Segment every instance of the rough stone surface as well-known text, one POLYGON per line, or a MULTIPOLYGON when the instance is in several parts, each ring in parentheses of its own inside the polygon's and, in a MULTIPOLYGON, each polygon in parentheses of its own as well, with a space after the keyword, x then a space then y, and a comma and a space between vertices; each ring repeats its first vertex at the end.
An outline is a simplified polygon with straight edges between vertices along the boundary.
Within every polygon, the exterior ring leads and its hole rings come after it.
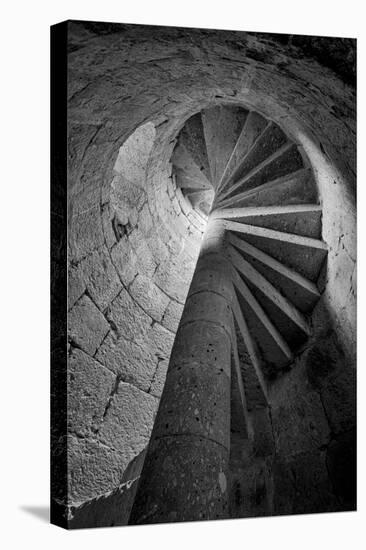
POLYGON ((68 378, 69 382, 68 421, 69 430, 81 436, 93 435, 98 429, 102 422, 109 398, 116 383, 116 377, 108 370, 80 350, 74 349, 69 360, 68 378))
POLYGON ((68 459, 72 467, 69 472, 69 502, 75 504, 79 504, 85 501, 103 494, 113 489, 119 485, 124 471, 126 467, 126 463, 121 461, 120 454, 118 451, 103 444, 98 440, 80 438, 70 435, 68 439, 68 459))
POLYGON ((164 387, 168 365, 168 361, 163 359, 159 359, 158 362, 155 373, 151 382, 149 393, 155 396, 160 398, 164 387))
POLYGON ((69 313, 69 339, 84 350, 90 355, 94 355, 97 349, 111 328, 103 315, 90 299, 90 298, 84 294, 69 313))
POLYGON ((169 298, 147 277, 140 275, 138 275, 134 280, 130 288, 131 294, 139 305, 155 320, 161 322, 166 308, 169 302, 169 298))
POLYGON ((118 387, 105 416, 104 420, 98 432, 99 439, 105 444, 119 450, 122 460, 126 466, 134 456, 138 455, 144 449, 148 442, 150 434, 150 430, 156 411, 158 403, 156 398, 128 384, 121 382, 118 387))
POLYGON ((107 307, 120 291, 122 286, 115 269, 111 261, 109 253, 104 247, 101 251, 96 251, 87 257, 82 263, 82 274, 89 294, 98 307, 102 312, 107 307))
POLYGON ((156 366, 157 360, 153 353, 146 344, 136 343, 123 337, 117 338, 114 333, 110 333, 98 351, 96 357, 102 364, 107 365, 110 370, 121 377, 122 380, 136 386, 144 391, 148 391, 150 387, 156 366))
POLYGON ((176 332, 177 328, 178 328, 181 317, 183 310, 183 306, 174 300, 170 300, 164 312, 162 320, 162 325, 173 332, 176 332))
POLYGON ((124 287, 119 294, 110 305, 106 313, 106 315, 113 328, 114 332, 119 336, 119 335, 128 340, 134 340, 143 339, 150 329, 152 319, 146 314, 142 308, 137 305, 133 298, 127 290, 124 287))
POLYGON ((143 523, 155 523, 181 521, 191 521, 207 519, 220 519, 228 517, 227 493, 228 489, 226 467, 228 459, 228 451, 217 443, 192 436, 180 437, 179 442, 175 442, 174 437, 168 437, 156 440, 152 445, 150 457, 146 460, 144 468, 146 473, 146 490, 142 493, 138 491, 130 518, 130 524, 143 523), (153 466, 156 459, 163 462, 164 467, 158 469, 153 466), (180 497, 186 495, 184 499, 180 497))
POLYGON ((136 523, 211 518, 223 518, 228 516, 228 469, 230 441, 231 338, 230 334, 231 320, 230 300, 232 296, 232 286, 228 271, 226 279, 222 277, 218 288, 191 293, 198 285, 194 281, 207 275, 208 265, 214 273, 219 254, 211 253, 209 262, 207 256, 199 260, 174 344, 165 384, 160 403, 130 521, 136 523), (186 482, 187 473, 179 473, 190 456, 191 462, 190 479, 186 482), (213 466, 213 451, 216 447, 217 462, 213 466), (206 517, 202 507, 205 503, 207 511, 206 517), (198 269, 202 261, 206 269, 198 269), (171 463, 178 471, 172 472, 171 463), (217 484, 222 494, 217 495, 217 484), (212 472, 218 472, 218 478, 212 472), (171 503, 171 509, 166 508, 171 503))
POLYGON ((68 309, 71 309, 79 298, 80 298, 85 291, 85 283, 83 279, 81 270, 80 265, 76 267, 70 267, 68 275, 68 309))

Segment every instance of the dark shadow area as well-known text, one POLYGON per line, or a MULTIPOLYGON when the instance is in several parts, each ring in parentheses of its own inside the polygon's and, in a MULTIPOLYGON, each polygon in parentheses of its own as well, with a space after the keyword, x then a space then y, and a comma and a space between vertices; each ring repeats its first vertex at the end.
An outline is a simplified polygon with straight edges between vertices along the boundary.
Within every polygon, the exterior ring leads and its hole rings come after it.
POLYGON ((32 515, 42 521, 45 522, 49 523, 50 519, 50 511, 49 506, 20 506, 20 509, 25 512, 31 515, 32 515))

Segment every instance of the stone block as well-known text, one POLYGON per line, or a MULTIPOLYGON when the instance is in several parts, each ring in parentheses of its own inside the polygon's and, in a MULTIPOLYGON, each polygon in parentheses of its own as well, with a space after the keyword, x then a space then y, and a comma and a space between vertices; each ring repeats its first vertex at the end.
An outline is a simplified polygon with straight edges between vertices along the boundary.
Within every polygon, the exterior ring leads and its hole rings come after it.
POLYGON ((180 270, 176 265, 169 263, 160 264, 155 273, 154 274, 154 281, 158 287, 162 289, 167 295, 182 304, 184 304, 188 291, 190 282, 193 275, 194 266, 192 266, 192 272, 189 277, 185 277, 186 268, 182 265, 180 270))
POLYGON ((169 363, 167 360, 158 360, 158 362, 155 373, 150 386, 149 392, 156 397, 160 398, 163 390, 166 378, 167 371, 169 363))
POLYGON ((101 215, 103 231, 107 247, 110 249, 117 243, 116 235, 113 229, 112 221, 115 214, 111 208, 110 204, 109 202, 101 206, 101 215))
POLYGON ((125 235, 116 245, 112 247, 111 252, 111 256, 115 267, 118 273, 120 278, 125 286, 127 286, 132 282, 138 271, 137 261, 137 257, 135 252, 132 248, 129 238, 125 235))
POLYGON ((81 267, 85 283, 88 291, 93 300, 102 311, 107 307, 120 291, 122 286, 117 273, 111 261, 109 253, 105 246, 101 249, 94 252, 83 261, 81 267))
POLYGON ((142 274, 147 277, 152 277, 156 271, 158 263, 156 261, 147 241, 146 240, 145 236, 139 228, 135 228, 130 235, 129 238, 131 245, 136 255, 136 263, 138 271, 142 274))
POLYGON ((78 266, 70 267, 68 274, 68 309, 71 309, 76 302, 81 296, 85 291, 85 284, 80 264, 78 266))
POLYGON ((175 333, 177 331, 182 314, 183 310, 183 305, 179 303, 172 299, 168 304, 165 311, 161 322, 164 327, 171 331, 175 333))
POLYGON ((143 234, 148 235, 151 230, 152 230, 154 226, 154 222, 152 217, 150 211, 148 204, 146 203, 139 213, 138 219, 138 223, 139 227, 143 234))
POLYGON ((93 251, 101 247, 104 243, 104 237, 101 219, 100 205, 98 205, 72 218, 71 223, 70 236, 71 242, 72 258, 77 261, 85 257, 93 251))
POLYGON ((78 506, 71 506, 69 513, 71 517, 68 523, 68 529, 92 528, 101 527, 110 527, 127 525, 130 512, 135 496, 139 479, 137 478, 123 483, 115 489, 85 502, 78 506))
POLYGON ((169 298, 152 282, 150 278, 144 276, 139 274, 134 280, 129 290, 131 294, 138 304, 154 319, 159 322, 161 321, 167 306, 169 302, 169 298))
POLYGON ((121 175, 115 175, 111 184, 111 203, 121 219, 125 218, 127 220, 131 211, 133 208, 140 209, 146 200, 146 194, 142 186, 132 183, 121 175))
POLYGON ((100 203, 100 189, 98 185, 89 185, 86 187, 80 186, 80 189, 75 188, 73 195, 70 199, 72 203, 73 207, 73 215, 77 216, 83 213, 92 208, 99 207, 100 203))
POLYGON ((70 311, 68 317, 68 329, 69 339, 84 350, 88 355, 93 355, 111 328, 103 315, 88 297, 83 295, 70 311))
POLYGON ((146 240, 154 260, 157 265, 163 264, 170 261, 171 253, 164 241, 162 239, 158 231, 154 229, 146 236, 146 240))
POLYGON ((174 341, 174 335, 158 323, 154 323, 149 334, 150 344, 151 349, 152 349, 157 357, 169 360, 174 341))
POLYGON ((103 415, 116 382, 116 376, 110 371, 78 349, 74 349, 68 361, 68 427, 70 431, 84 436, 97 430, 103 419, 103 415))
POLYGON ((156 369, 157 357, 155 356, 148 339, 144 341, 140 339, 138 343, 133 341, 124 339, 122 336, 118 338, 111 332, 107 337, 97 352, 96 357, 99 361, 121 377, 123 381, 133 384, 142 390, 148 392, 156 369))
POLYGON ((79 438, 69 435, 68 438, 68 480, 69 502, 77 504, 103 494, 119 485, 124 471, 128 465, 128 459, 120 453, 97 440, 93 440, 85 438, 79 438))
POLYGON ((139 127, 129 138, 128 138, 120 149, 115 165, 114 169, 116 173, 121 174, 132 183, 136 185, 142 185, 145 178, 145 171, 148 160, 154 141, 156 133, 154 124, 149 122, 139 127))
POLYGON ((114 395, 98 434, 99 439, 119 452, 123 462, 127 464, 136 456, 145 449, 149 441, 158 404, 158 399, 128 383, 120 382, 117 391, 114 395))
POLYGON ((151 326, 152 320, 143 310, 126 289, 123 288, 119 294, 110 305, 106 313, 106 316, 116 332, 125 339, 130 339, 143 341, 151 326))

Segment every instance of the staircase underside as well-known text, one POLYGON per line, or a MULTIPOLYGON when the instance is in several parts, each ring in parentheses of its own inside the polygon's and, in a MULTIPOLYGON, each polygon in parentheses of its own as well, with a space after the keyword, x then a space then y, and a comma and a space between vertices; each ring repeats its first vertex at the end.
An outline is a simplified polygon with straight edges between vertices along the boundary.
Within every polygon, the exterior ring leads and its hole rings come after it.
POLYGON ((172 159, 173 171, 176 183, 191 206, 203 217, 209 216, 210 223, 222 224, 226 231, 227 243, 225 254, 230 266, 233 287, 232 326, 232 410, 239 413, 248 436, 251 430, 247 412, 255 407, 268 405, 267 385, 273 375, 288 367, 311 333, 309 317, 320 296, 317 281, 327 254, 327 248, 322 239, 322 211, 313 174, 297 147, 275 123, 267 120, 258 113, 232 106, 217 106, 200 112, 188 120, 179 135, 172 159))

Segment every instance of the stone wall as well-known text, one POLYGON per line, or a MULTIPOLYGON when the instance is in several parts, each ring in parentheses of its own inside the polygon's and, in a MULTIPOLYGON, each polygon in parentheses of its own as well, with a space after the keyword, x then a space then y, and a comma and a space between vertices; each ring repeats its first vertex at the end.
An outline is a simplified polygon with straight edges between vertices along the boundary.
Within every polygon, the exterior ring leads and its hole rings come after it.
MULTIPOLYGON (((148 442, 164 381, 171 349, 196 261, 204 224, 202 219, 191 213, 191 222, 182 210, 186 204, 173 182, 168 168, 163 172, 154 166, 160 161, 159 134, 151 122, 138 128, 119 149, 108 184, 109 191, 89 189, 88 178, 81 192, 72 190, 70 207, 72 211, 70 238, 69 302, 68 335, 69 343, 68 402, 69 515, 70 525, 82 526, 85 514, 88 522, 92 513, 98 526, 107 520, 99 508, 116 498, 119 506, 122 498, 126 510, 124 517, 119 507, 109 523, 126 523, 130 507, 125 502, 130 501, 143 462, 126 477, 137 457, 142 456, 148 442), (88 208, 83 200, 89 190, 95 203, 88 208)), ((99 148, 91 144, 91 151, 97 153, 99 148)))
MULTIPOLYGON (((350 501, 341 472, 354 426, 355 261, 355 93, 353 87, 318 56, 295 42, 291 47, 269 35, 256 35, 236 32, 70 22, 69 27, 69 108, 68 112, 69 170, 69 220, 68 243, 69 273, 69 358, 68 389, 70 406, 68 423, 69 511, 70 526, 87 525, 99 517, 99 525, 127 523, 130 506, 110 504, 110 514, 96 513, 109 497, 119 504, 138 476, 159 401, 173 341, 192 276, 205 223, 187 208, 171 177, 170 159, 177 134, 187 118, 208 105, 225 102, 252 108, 278 123, 303 149, 312 164, 323 205, 323 238, 329 246, 328 264, 323 276, 324 294, 314 319, 314 341, 297 360, 292 371, 273 382, 271 390, 273 405, 270 418, 257 421, 272 428, 260 430, 274 440, 247 451, 247 462, 233 452, 233 514, 285 513, 336 508, 350 501), (243 487, 253 486, 252 500, 243 503, 243 487), (321 487, 321 504, 312 488, 315 475, 321 487)), ((64 434, 54 434, 55 450, 64 434)), ((55 493, 63 498, 56 482, 55 493)))

